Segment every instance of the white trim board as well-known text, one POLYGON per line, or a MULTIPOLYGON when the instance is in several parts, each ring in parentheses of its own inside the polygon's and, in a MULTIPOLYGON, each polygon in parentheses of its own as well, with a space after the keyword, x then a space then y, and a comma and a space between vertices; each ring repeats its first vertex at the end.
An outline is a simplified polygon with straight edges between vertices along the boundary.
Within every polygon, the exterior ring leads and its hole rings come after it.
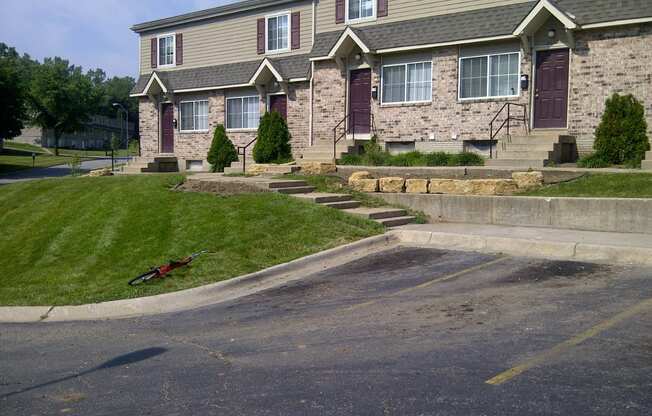
POLYGON ((249 84, 254 85, 254 84, 264 68, 268 68, 271 71, 277 82, 283 82, 283 78, 273 65, 266 57, 261 63, 256 71, 249 81, 249 84))
POLYGON ((512 35, 520 36, 540 13, 545 10, 547 11, 559 21, 563 24, 566 29, 572 30, 577 28, 577 24, 572 20, 563 12, 547 0, 541 0, 524 19, 514 31, 512 35))
POLYGON ((328 59, 334 58, 336 53, 342 45, 342 44, 347 38, 351 38, 362 51, 364 53, 370 53, 370 50, 355 33, 350 27, 348 27, 340 36, 336 43, 331 49, 328 54, 328 59))

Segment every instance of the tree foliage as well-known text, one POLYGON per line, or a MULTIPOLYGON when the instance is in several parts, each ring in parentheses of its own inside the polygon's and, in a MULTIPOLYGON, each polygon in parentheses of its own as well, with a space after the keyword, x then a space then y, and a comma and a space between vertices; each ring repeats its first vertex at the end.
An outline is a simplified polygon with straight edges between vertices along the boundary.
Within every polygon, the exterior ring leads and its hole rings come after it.
POLYGON ((11 138, 19 136, 27 118, 26 74, 23 72, 24 66, 21 58, 15 50, 0 42, 0 139, 11 138))
POLYGON ((290 140, 291 136, 285 119, 276 111, 272 111, 265 114, 262 118, 259 125, 256 143, 253 150, 253 154, 254 160, 258 163, 284 163, 292 160, 290 140))
POLYGON ((646 151, 650 149, 649 141, 647 135, 647 124, 645 118, 643 105, 631 94, 622 96, 616 93, 606 101, 606 107, 600 123, 596 130, 594 146, 596 153, 596 158, 613 164, 632 163, 639 163, 644 157, 646 151))
POLYGON ((233 162, 238 160, 237 152, 233 144, 229 139, 226 134, 225 128, 222 124, 218 124, 215 129, 211 145, 207 159, 211 166, 212 172, 223 172, 225 167, 228 167, 233 162))

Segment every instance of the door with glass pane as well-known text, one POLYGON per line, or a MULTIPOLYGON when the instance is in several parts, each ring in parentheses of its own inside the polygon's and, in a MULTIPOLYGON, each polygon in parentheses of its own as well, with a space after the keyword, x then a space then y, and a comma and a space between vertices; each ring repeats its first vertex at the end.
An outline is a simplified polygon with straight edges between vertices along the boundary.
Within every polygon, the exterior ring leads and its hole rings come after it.
POLYGON ((362 134, 369 134, 371 122, 371 69, 361 69, 359 70, 354 70, 350 72, 349 89, 349 114, 348 129, 349 133, 362 134))

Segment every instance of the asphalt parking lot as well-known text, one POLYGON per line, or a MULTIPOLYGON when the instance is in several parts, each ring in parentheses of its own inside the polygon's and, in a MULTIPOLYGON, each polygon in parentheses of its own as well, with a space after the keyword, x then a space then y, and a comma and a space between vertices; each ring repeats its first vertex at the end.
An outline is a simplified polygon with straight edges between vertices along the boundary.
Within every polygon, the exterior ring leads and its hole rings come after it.
POLYGON ((533 259, 407 247, 398 247, 310 276, 297 282, 226 303, 179 313, 117 321, 0 325, 0 414, 5 415, 517 415, 651 415, 652 407, 652 269, 533 259))

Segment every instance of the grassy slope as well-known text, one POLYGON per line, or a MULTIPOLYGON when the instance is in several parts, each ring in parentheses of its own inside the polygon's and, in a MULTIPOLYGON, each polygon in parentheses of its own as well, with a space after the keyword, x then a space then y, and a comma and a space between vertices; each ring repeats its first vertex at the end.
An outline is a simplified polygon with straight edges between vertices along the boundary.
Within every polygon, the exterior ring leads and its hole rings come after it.
POLYGON ((4 141, 4 150, 0 151, 0 174, 22 170, 31 169, 34 162, 34 167, 46 167, 65 164, 71 160, 70 155, 65 155, 55 156, 47 150, 39 147, 21 143, 17 143, 4 141), (32 152, 37 154, 35 161, 32 160, 32 152))
POLYGON ((601 174, 597 173, 587 175, 579 179, 569 182, 545 187, 539 190, 524 193, 520 195, 533 196, 560 197, 596 197, 641 198, 652 198, 652 174, 640 173, 625 173, 601 174))
POLYGON ((52 179, 0 187, 0 252, 4 256, 0 266, 0 305, 44 305, 79 304, 163 293, 227 279, 382 232, 382 228, 376 224, 351 217, 334 210, 275 194, 258 194, 224 197, 207 194, 173 192, 168 189, 182 179, 177 175, 154 176, 52 179), (192 267, 177 271, 169 278, 134 288, 128 286, 127 281, 154 265, 161 264, 172 258, 179 258, 202 249, 207 249, 215 253, 200 257, 192 267))

